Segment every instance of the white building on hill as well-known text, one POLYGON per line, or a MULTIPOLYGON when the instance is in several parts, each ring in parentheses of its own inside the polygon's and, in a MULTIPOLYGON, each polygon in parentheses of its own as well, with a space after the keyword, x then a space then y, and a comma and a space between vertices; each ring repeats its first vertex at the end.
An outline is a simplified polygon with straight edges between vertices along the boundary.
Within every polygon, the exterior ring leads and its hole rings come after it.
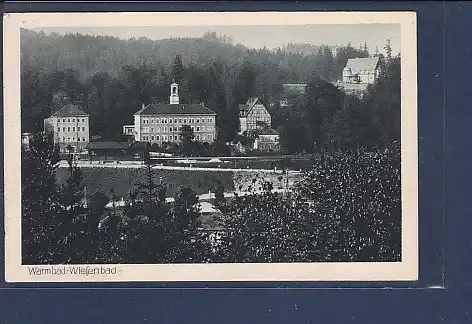
POLYGON ((374 84, 380 75, 380 62, 379 57, 369 57, 367 58, 359 58, 349 59, 344 69, 343 68, 342 82, 338 82, 337 84, 345 93, 355 95, 361 97, 364 95, 369 85, 374 84))
POLYGON ((366 58, 359 58, 349 59, 343 71, 343 83, 352 83, 369 84, 373 84, 378 77, 379 77, 380 71, 379 57, 370 57, 366 58))

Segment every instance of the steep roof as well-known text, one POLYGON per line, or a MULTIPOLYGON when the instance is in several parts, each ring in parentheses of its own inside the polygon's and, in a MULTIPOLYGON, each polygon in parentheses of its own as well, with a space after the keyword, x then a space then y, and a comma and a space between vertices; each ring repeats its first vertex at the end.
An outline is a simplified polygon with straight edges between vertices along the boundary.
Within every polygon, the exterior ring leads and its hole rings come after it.
POLYGON ((363 72, 372 72, 377 68, 379 61, 379 57, 369 57, 367 58, 359 58, 349 59, 347 63, 345 68, 350 68, 351 72, 355 74, 363 72))
POLYGON ((216 115, 216 113, 208 108, 200 104, 170 104, 158 103, 156 104, 152 104, 144 107, 134 114, 137 115, 168 115, 172 114, 179 115, 184 115, 193 114, 216 115))
POLYGON ((240 116, 242 117, 246 117, 247 115, 254 106, 258 103, 262 103, 259 98, 255 97, 251 98, 249 98, 245 104, 239 104, 239 108, 240 116))
POLYGON ((52 114, 52 117, 66 117, 85 116, 89 116, 89 114, 85 113, 85 112, 78 108, 78 106, 72 104, 68 104, 63 107, 52 114))

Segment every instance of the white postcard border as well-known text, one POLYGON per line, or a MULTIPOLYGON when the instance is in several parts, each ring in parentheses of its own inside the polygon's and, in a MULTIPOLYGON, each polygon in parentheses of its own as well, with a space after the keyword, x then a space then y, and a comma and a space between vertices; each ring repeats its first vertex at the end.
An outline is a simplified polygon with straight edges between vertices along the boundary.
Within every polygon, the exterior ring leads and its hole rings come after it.
POLYGON ((10 282, 92 282, 147 281, 413 281, 418 280, 418 157, 417 134, 417 46, 416 13, 411 12, 199 12, 167 12, 163 13, 38 13, 4 14, 4 21, 4 172, 5 232, 5 281, 10 282), (401 113, 402 169, 402 261, 393 263, 298 263, 276 264, 216 264, 104 265, 28 266, 21 264, 21 163, 20 86, 20 28, 80 26, 197 26, 236 25, 296 25, 319 24, 363 24, 368 23, 401 24, 401 37, 402 109, 401 113), (40 275, 32 275, 32 268, 39 269, 40 275))

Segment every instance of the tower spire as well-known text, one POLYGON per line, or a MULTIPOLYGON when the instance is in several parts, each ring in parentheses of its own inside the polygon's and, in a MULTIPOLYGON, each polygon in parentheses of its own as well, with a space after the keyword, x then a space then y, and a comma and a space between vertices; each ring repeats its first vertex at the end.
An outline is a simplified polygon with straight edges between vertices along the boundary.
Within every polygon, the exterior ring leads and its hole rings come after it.
POLYGON ((178 84, 176 84, 174 79, 173 78, 173 82, 171 85, 171 90, 170 101, 169 101, 171 105, 175 104, 179 104, 178 86, 178 84))

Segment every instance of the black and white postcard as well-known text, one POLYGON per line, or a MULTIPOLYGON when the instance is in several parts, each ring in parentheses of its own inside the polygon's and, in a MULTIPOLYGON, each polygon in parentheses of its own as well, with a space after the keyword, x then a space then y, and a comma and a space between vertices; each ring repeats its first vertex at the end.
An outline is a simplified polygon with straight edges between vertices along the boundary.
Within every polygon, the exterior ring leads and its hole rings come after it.
POLYGON ((60 13, 8 14, 4 16, 4 95, 5 279, 9 282, 205 281, 410 281, 418 279, 418 191, 416 14, 410 12, 169 12, 165 13, 60 13))

